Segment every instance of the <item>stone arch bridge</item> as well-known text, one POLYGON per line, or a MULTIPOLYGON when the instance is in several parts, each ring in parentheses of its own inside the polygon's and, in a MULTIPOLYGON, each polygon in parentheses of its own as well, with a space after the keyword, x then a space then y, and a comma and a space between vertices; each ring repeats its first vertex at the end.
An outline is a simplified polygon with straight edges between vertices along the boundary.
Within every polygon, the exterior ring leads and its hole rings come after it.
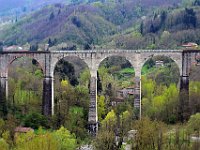
POLYGON ((135 78, 136 92, 135 101, 139 102, 140 115, 141 117, 141 70, 145 62, 151 57, 160 55, 168 57, 175 61, 179 68, 180 76, 180 89, 188 91, 189 87, 189 81, 190 69, 193 64, 198 64, 200 61, 200 51, 196 50, 99 50, 97 51, 39 51, 35 52, 25 51, 6 51, 0 52, 0 104, 6 100, 8 95, 8 69, 10 64, 16 59, 22 57, 28 57, 34 59, 38 62, 42 69, 44 74, 43 87, 43 97, 42 110, 44 115, 50 115, 54 113, 54 70, 56 65, 58 61, 66 57, 70 56, 74 56, 79 58, 85 62, 89 68, 91 77, 90 82, 90 104, 88 117, 89 131, 94 133, 99 129, 97 124, 98 120, 97 116, 97 71, 100 64, 105 58, 113 56, 119 56, 124 57, 130 62, 133 67, 135 71, 135 78))

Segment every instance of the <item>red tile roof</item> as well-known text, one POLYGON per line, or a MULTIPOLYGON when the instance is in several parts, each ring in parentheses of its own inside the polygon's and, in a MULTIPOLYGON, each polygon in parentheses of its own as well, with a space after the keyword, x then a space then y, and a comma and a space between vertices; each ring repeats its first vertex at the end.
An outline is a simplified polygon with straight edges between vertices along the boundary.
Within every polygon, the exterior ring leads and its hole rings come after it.
POLYGON ((26 133, 30 131, 34 131, 35 130, 29 127, 16 127, 15 130, 15 132, 26 133))

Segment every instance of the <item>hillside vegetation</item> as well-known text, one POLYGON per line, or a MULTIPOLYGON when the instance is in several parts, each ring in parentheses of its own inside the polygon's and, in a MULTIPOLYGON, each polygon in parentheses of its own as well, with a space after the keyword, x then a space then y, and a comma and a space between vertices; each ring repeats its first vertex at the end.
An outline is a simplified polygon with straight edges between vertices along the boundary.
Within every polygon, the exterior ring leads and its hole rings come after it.
POLYGON ((66 50, 91 49, 98 49, 102 48, 109 49, 165 49, 169 48, 174 49, 181 48, 182 43, 193 42, 200 43, 200 0, 180 1, 174 0, 170 1, 154 0, 146 0, 142 2, 138 0, 134 1, 124 0, 114 2, 109 0, 105 1, 92 0, 86 1, 72 0, 70 5, 58 4, 50 5, 23 17, 8 25, 1 27, 0 25, 0 41, 6 45, 25 45, 29 47, 34 44, 36 51, 39 44, 49 44, 51 50, 55 50, 59 49, 66 50))
MULTIPOLYGON (((106 1, 83 1, 82 3, 79 1, 72 1, 73 3, 69 5, 59 4, 55 4, 41 9, 16 21, 0 30, 0 40, 4 41, 5 45, 13 45, 17 44, 22 45, 26 44, 27 42, 31 44, 47 43, 51 46, 57 45, 64 42, 68 44, 60 47, 64 49, 88 49, 101 47, 112 48, 135 48, 140 47, 138 40, 143 43, 147 40, 142 40, 139 38, 144 36, 140 34, 139 27, 141 23, 141 18, 149 18, 154 15, 153 11, 158 12, 160 9, 172 11, 169 8, 173 10, 179 6, 176 0, 172 1, 152 0, 145 0, 142 4, 139 0, 133 1, 123 0, 118 2, 106 1)), ((152 43, 149 43, 142 45, 146 47, 152 43)))

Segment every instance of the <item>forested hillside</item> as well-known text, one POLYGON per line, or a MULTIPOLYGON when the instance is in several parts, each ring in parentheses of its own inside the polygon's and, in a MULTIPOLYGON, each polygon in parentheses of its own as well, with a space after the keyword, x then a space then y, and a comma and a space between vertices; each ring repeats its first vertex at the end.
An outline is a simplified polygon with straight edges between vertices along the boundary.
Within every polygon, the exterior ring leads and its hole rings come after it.
POLYGON ((42 0, 8 0, 10 1, 4 0, 0 0, 1 7, 0 8, 0 18, 2 18, 8 16, 12 16, 24 14, 28 13, 28 12, 36 10, 47 5, 53 4, 56 3, 68 3, 71 1, 69 0, 44 0, 46 1, 42 0))
MULTIPOLYGON (((55 4, 41 9, 31 14, 19 19, 15 19, 15 23, 1 27, 0 28, 0 40, 4 42, 5 45, 23 45, 28 43, 32 45, 36 45, 42 43, 49 43, 50 47, 57 45, 61 48, 66 49, 88 49, 101 47, 112 48, 151 48, 155 42, 154 35, 145 33, 150 31, 148 25, 149 18, 152 18, 152 24, 158 20, 160 16, 161 10, 165 12, 166 16, 183 7, 177 0, 170 1, 154 0, 146 0, 142 2, 138 0, 134 1, 122 0, 124 1, 72 1, 72 4, 68 5, 60 4, 55 4), (65 46, 59 46, 63 41, 65 46)), ((152 32, 159 36, 156 30, 152 32)), ((154 24, 156 29, 158 30, 154 24)))
POLYGON ((115 46, 117 44, 121 45, 126 48, 130 49, 132 47, 136 47, 133 45, 140 45, 137 47, 142 48, 159 49, 159 48, 163 49, 168 48, 179 48, 184 43, 191 42, 200 43, 199 39, 200 39, 199 35, 200 31, 200 1, 196 1, 185 7, 179 7, 175 9, 167 8, 169 9, 161 9, 154 11, 152 15, 145 17, 140 19, 139 24, 135 25, 135 28, 127 30, 124 34, 113 38, 115 42, 115 46))

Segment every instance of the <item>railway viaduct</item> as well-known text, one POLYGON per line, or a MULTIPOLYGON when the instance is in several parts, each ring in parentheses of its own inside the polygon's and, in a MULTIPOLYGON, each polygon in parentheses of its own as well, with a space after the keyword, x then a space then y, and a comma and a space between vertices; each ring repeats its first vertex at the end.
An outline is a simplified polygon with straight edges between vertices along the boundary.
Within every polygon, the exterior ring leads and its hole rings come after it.
MULTIPOLYGON (((140 111, 140 117, 141 115, 141 71, 143 66, 148 59, 155 56, 165 56, 171 58, 177 65, 179 69, 180 75, 180 90, 185 90, 189 93, 189 78, 191 65, 200 63, 200 51, 196 50, 101 50, 91 51, 39 51, 35 52, 25 51, 4 51, 0 52, 0 103, 7 100, 8 92, 8 70, 9 66, 12 62, 18 58, 23 57, 28 57, 36 60, 39 64, 43 71, 44 76, 43 83, 43 95, 42 110, 44 115, 50 115, 54 114, 54 71, 55 67, 59 60, 71 56, 79 58, 86 63, 90 71, 91 78, 90 81, 90 102, 88 118, 89 130, 91 133, 95 133, 99 129, 97 124, 98 120, 97 109, 97 71, 101 62, 107 57, 118 56, 124 57, 130 62, 133 67, 135 71, 135 85, 136 89, 135 102, 140 111)), ((188 99, 190 98, 188 93, 188 99)))

